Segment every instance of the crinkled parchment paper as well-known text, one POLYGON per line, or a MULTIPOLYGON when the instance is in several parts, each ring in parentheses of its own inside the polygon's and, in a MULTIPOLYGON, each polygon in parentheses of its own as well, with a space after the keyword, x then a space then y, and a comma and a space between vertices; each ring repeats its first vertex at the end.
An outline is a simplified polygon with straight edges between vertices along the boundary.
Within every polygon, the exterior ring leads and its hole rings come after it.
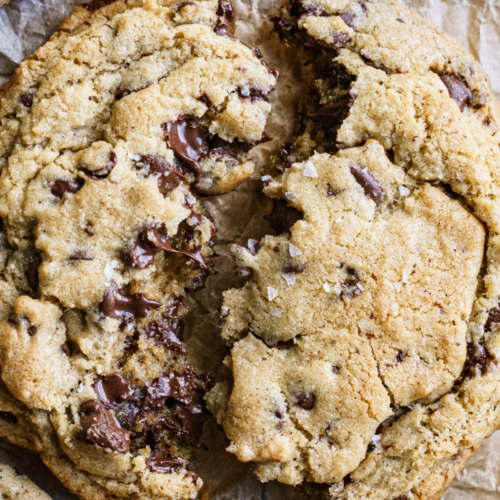
MULTIPOLYGON (((260 238, 270 230, 262 215, 270 212, 270 202, 261 193, 259 171, 233 193, 207 200, 205 204, 214 217, 219 229, 217 250, 220 255, 217 266, 218 274, 209 278, 206 289, 190 296, 188 301, 191 311, 186 320, 185 337, 191 362, 199 369, 216 375, 226 353, 218 335, 216 323, 222 290, 243 283, 232 274, 233 263, 229 253, 230 243, 246 244, 248 238, 260 238)), ((248 45, 260 48, 270 66, 280 70, 279 84, 271 96, 273 111, 268 122, 267 131, 275 140, 257 148, 253 154, 259 167, 286 141, 292 138, 297 124, 296 117, 304 85, 301 73, 300 53, 294 50, 287 53, 275 35, 270 35, 271 25, 268 19, 279 7, 281 0, 233 0, 236 13, 235 35, 248 45)), ((478 58, 489 74, 496 97, 500 100, 500 0, 406 0, 409 5, 416 9, 450 34, 478 58)), ((208 450, 195 451, 191 466, 203 478, 205 485, 200 496, 204 500, 301 500, 306 498, 289 487, 276 483, 260 484, 252 473, 249 465, 240 463, 230 454, 224 451, 228 443, 221 430, 212 419, 207 423, 204 442, 208 450)), ((30 54, 56 30, 60 21, 81 0, 11 0, 9 5, 0 7, 0 84, 7 80, 22 58, 30 54)), ((500 500, 500 431, 484 442, 480 449, 470 460, 467 468, 458 476, 445 496, 445 500, 500 500)), ((56 500, 76 499, 54 477, 34 454, 0 441, 0 461, 9 463, 28 475, 56 500)))

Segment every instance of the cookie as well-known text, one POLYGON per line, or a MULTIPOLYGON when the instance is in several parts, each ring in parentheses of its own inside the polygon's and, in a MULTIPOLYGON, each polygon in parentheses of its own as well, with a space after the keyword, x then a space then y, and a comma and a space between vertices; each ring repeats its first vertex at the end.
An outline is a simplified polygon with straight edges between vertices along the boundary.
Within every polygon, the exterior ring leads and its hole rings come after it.
POLYGON ((18 475, 14 469, 9 466, 4 464, 0 464, 0 492, 1 498, 9 500, 50 500, 49 496, 35 485, 26 475, 18 475))
POLYGON ((230 377, 216 385, 208 397, 209 405, 231 442, 227 449, 243 461, 252 461, 261 481, 277 480, 294 485, 309 482, 326 485, 325 498, 340 500, 439 499, 481 440, 497 429, 499 420, 500 293, 498 197, 500 193, 498 126, 500 114, 482 67, 450 38, 398 1, 360 2, 326 0, 295 2, 274 19, 276 30, 287 43, 303 46, 305 59, 313 66, 315 81, 296 143, 284 145, 281 155, 264 173, 264 192, 276 202, 268 220, 276 235, 233 248, 237 273, 250 277, 244 287, 225 292, 221 311, 222 335, 232 352, 225 362, 230 377))
POLYGON ((254 170, 247 153, 256 144, 268 138, 263 130, 270 107, 267 97, 278 77, 261 59, 260 53, 237 42, 227 29, 233 12, 227 1, 163 2, 93 0, 76 8, 49 42, 21 64, 10 82, 1 87, 0 167, 0 214, 2 221, 0 240, 0 359, 2 382, 0 389, 0 433, 10 441, 34 449, 69 489, 87 499, 126 497, 168 499, 194 498, 203 481, 187 469, 190 449, 199 445, 206 413, 203 396, 212 383, 208 376, 197 374, 188 363, 182 337, 185 292, 202 289, 214 265, 213 239, 217 230, 199 197, 231 191, 254 170))

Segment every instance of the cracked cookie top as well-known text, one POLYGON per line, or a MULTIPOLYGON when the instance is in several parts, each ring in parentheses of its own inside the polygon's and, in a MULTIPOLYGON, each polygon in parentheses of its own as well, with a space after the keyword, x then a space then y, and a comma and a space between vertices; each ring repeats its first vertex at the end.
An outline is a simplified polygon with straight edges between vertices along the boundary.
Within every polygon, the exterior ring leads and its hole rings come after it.
POLYGON ((326 484, 325 497, 335 499, 404 500, 438 498, 481 440, 498 427, 499 336, 498 200, 500 195, 498 125, 498 105, 492 97, 487 79, 479 63, 448 37, 398 1, 361 2, 328 0, 294 2, 274 19, 276 31, 286 43, 300 45, 313 68, 315 80, 296 142, 284 145, 280 156, 264 173, 264 192, 276 201, 268 220, 277 235, 249 242, 248 248, 233 246, 237 272, 250 278, 243 288, 225 292, 221 313, 221 332, 232 352, 225 361, 229 376, 209 393, 209 403, 231 442, 228 450, 244 461, 253 461, 258 478, 296 484, 308 481, 326 484))
MULTIPOLYGON (((28 420, 39 435, 32 444, 63 481, 84 498, 108 498, 115 495, 139 498, 194 498, 202 483, 186 466, 190 447, 198 446, 206 414, 202 397, 211 385, 209 377, 198 375, 187 362, 182 336, 185 292, 202 289, 214 263, 213 239, 217 230, 198 197, 229 192, 250 175, 254 167, 247 154, 254 145, 269 138, 263 130, 270 107, 267 97, 278 77, 261 59, 260 54, 235 40, 227 30, 233 11, 228 1, 160 2, 94 0, 76 8, 49 42, 21 64, 11 81, 0 89, 0 186, 1 246, 0 361, 3 383, 24 406, 22 411, 2 399, 0 420, 25 427, 28 420)), ((16 440, 19 434, 8 428, 7 437, 16 440)))

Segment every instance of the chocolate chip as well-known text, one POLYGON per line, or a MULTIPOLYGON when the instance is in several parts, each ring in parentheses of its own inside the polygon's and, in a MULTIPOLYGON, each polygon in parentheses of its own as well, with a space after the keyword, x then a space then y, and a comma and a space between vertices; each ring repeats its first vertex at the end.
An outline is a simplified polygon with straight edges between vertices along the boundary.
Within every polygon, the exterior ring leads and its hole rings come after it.
POLYGON ((93 383, 93 387, 99 400, 106 405, 112 405, 126 400, 131 397, 134 392, 134 390, 128 382, 124 379, 122 375, 118 373, 114 373, 103 377, 97 377, 93 383))
POLYGON ((457 384, 461 384, 464 380, 472 378, 486 375, 492 365, 497 365, 498 363, 494 355, 493 356, 484 345, 478 342, 469 342, 467 348, 467 358, 460 376, 457 380, 457 384))
POLYGON ((408 500, 408 497, 406 495, 402 495, 400 496, 399 496, 393 500, 408 500))
POLYGON ((400 350, 399 349, 398 354, 396 358, 396 361, 399 363, 403 362, 408 355, 406 352, 400 350))
POLYGON ((226 25, 234 20, 234 12, 233 7, 230 0, 219 0, 218 3, 217 15, 224 26, 226 25))
POLYGON ((185 461, 182 457, 178 456, 174 456, 170 451, 164 449, 160 449, 152 452, 146 460, 146 464, 149 468, 158 473, 170 473, 179 469, 184 465, 185 461))
POLYGON ((161 194, 166 195, 180 185, 185 176, 168 163, 164 156, 158 154, 152 154, 148 155, 142 155, 135 165, 136 169, 145 169, 146 176, 152 176, 157 177, 158 187, 161 194))
POLYGON ((181 297, 176 297, 172 299, 172 304, 165 309, 164 316, 170 318, 177 318, 179 317, 179 313, 183 305, 183 298, 181 297))
POLYGON ((119 423, 112 413, 101 402, 94 400, 83 404, 79 411, 81 429, 80 438, 89 442, 99 447, 109 449, 121 453, 127 453, 130 448, 130 438, 131 432, 121 428, 119 423))
POLYGON ((37 327, 35 326, 29 326, 27 330, 27 332, 31 338, 32 337, 37 333, 37 327))
POLYGON ((206 94, 204 94, 198 98, 198 101, 202 102, 208 108, 210 108, 212 105, 212 103, 209 98, 206 94))
POLYGON ((168 148, 172 149, 177 159, 185 164, 187 168, 197 175, 201 174, 201 167, 199 162, 208 156, 208 147, 206 140, 209 134, 208 129, 192 120, 188 119, 184 116, 180 116, 176 121, 163 124, 162 126, 165 132, 165 138, 168 148))
POLYGON ((25 273, 28 283, 32 290, 36 292, 39 286, 39 282, 38 269, 42 262, 41 254, 37 252, 33 256, 29 261, 26 267, 25 273))
POLYGON ((473 95, 471 91, 459 76, 444 74, 440 75, 440 77, 447 89, 451 98, 456 102, 460 110, 463 111, 466 105, 471 103, 473 95))
POLYGON ((488 312, 488 317, 486 322, 484 326, 484 332, 490 332, 495 324, 498 324, 499 328, 500 326, 500 307, 495 307, 497 308, 490 309, 488 312))
POLYGON ((117 285, 112 281, 107 287, 102 301, 99 305, 99 310, 106 316, 117 319, 124 318, 145 318, 152 309, 157 309, 161 307, 161 303, 146 297, 144 293, 139 293, 127 296, 120 292, 117 285))
POLYGON ((50 188, 52 195, 61 198, 65 193, 69 193, 73 194, 79 191, 82 187, 84 183, 84 180, 80 178, 66 180, 58 179, 51 183, 50 188))
POLYGON ((228 30, 227 26, 223 25, 224 26, 219 26, 216 28, 215 33, 219 36, 223 36, 228 38, 233 41, 237 41, 237 38, 230 32, 228 30))
POLYGON ((196 291, 198 291, 205 288, 207 278, 208 278, 210 274, 208 270, 202 269, 199 272, 198 276, 195 277, 192 281, 192 283, 191 290, 196 291))
POLYGON ((161 231, 156 227, 149 227, 138 234, 129 250, 120 253, 120 257, 123 262, 128 265, 139 269, 143 269, 152 266, 154 262, 154 257, 157 252, 164 251, 185 255, 193 261, 199 264, 201 269, 209 269, 205 261, 201 252, 202 246, 195 246, 193 251, 184 251, 175 249, 172 245, 169 236, 161 231))
POLYGON ((84 250, 77 250, 68 258, 71 260, 87 260, 89 261, 94 259, 94 257, 88 252, 84 250))
POLYGON ((309 410, 313 409, 315 402, 315 398, 314 394, 310 393, 300 393, 296 395, 296 405, 297 405, 305 410, 309 410))
POLYGON ((28 108, 31 108, 34 95, 33 93, 23 93, 19 98, 20 101, 22 105, 28 108))
POLYGON ((115 165, 117 161, 117 156, 112 150, 109 154, 109 158, 107 162, 101 167, 95 170, 91 170, 87 168, 82 165, 80 167, 83 172, 90 178, 94 180, 98 180, 105 179, 109 174, 115 165))
POLYGON ((366 12, 366 3, 361 1, 357 3, 361 6, 361 14, 357 14, 353 12, 345 11, 339 13, 339 14, 342 19, 349 27, 354 28, 354 26, 358 21, 366 12))
POLYGON ((332 367, 332 371, 334 374, 338 374, 340 370, 341 369, 337 366, 333 365, 332 367))
POLYGON ((69 342, 65 342, 61 347, 61 349, 65 355, 69 358, 72 356, 72 350, 70 345, 69 342))
POLYGON ((304 215, 302 212, 293 207, 289 206, 286 201, 282 199, 273 200, 273 208, 271 214, 264 217, 269 223, 271 227, 276 233, 278 235, 288 232, 290 232, 290 228, 299 220, 303 219, 304 215))
POLYGON ((2 420, 8 423, 13 424, 17 424, 18 422, 18 418, 14 415, 8 412, 4 411, 0 411, 0 420, 2 420))
POLYGON ((89 12, 94 12, 118 0, 91 0, 91 1, 81 4, 81 8, 82 7, 89 12))
POLYGON ((347 278, 341 285, 342 290, 340 294, 340 298, 350 300, 356 296, 361 294, 363 290, 360 286, 360 282, 359 273, 356 269, 350 268, 346 269, 347 274, 347 278))
POLYGON ((331 183, 327 183, 328 188, 327 191, 327 197, 336 196, 339 194, 344 190, 340 189, 333 189, 330 184, 331 183))
POLYGON ((159 343, 163 344, 171 351, 177 354, 185 354, 186 350, 181 341, 182 337, 182 332, 183 326, 181 321, 168 321, 165 317, 162 320, 149 323, 144 330, 144 335, 149 338, 154 338, 159 343))
POLYGON ((150 403, 157 408, 164 406, 168 398, 172 398, 184 404, 189 404, 196 391, 196 385, 192 382, 195 382, 196 376, 191 368, 186 368, 180 372, 172 372, 165 376, 161 376, 153 381, 147 388, 150 403))
POLYGON ((349 93, 334 101, 323 105, 314 113, 308 113, 308 117, 314 122, 314 124, 321 127, 336 128, 340 126, 347 116, 354 100, 349 93))
POLYGON ((383 188, 368 169, 359 165, 355 165, 350 168, 350 170, 356 181, 363 189, 366 197, 373 201, 378 205, 382 201, 383 197, 383 188))
POLYGON ((280 341, 272 345, 266 344, 268 347, 278 349, 278 350, 287 349, 293 346, 294 344, 294 339, 290 339, 286 341, 280 341))
POLYGON ((92 236, 95 234, 94 231, 94 227, 92 223, 91 222, 87 222, 86 227, 85 225, 84 231, 85 231, 87 235, 92 236))
POLYGON ((242 88, 237 88, 237 92, 240 98, 250 102, 257 101, 268 101, 267 95, 268 89, 262 87, 256 86, 250 86, 249 84, 245 84, 242 88))

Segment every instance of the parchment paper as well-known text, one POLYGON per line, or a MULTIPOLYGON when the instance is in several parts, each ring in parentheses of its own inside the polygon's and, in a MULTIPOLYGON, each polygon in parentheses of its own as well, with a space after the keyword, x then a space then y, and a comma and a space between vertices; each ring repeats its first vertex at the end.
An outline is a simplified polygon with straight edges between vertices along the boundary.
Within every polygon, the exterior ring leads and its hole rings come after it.
MULTIPOLYGON (((190 360, 197 369, 217 375, 226 352, 218 334, 216 324, 222 291, 232 286, 241 286, 243 282, 232 274, 233 263, 228 249, 231 243, 246 245, 248 238, 259 238, 270 231, 262 216, 270 212, 270 201, 261 194, 260 176, 258 170, 253 177, 234 192, 220 197, 207 199, 206 206, 214 217, 219 229, 216 251, 220 254, 217 265, 218 273, 208 279, 206 289, 188 297, 190 313, 185 319, 185 336, 190 360)), ((273 111, 268 121, 267 131, 275 140, 257 148, 254 157, 259 168, 282 143, 292 138, 297 126, 296 113, 300 108, 300 99, 305 85, 299 52, 294 50, 287 53, 271 30, 269 18, 279 7, 282 0, 233 0, 236 17, 236 36, 247 45, 259 47, 270 66, 280 70, 280 78, 276 89, 271 95, 273 111)), ((450 34, 478 58, 489 74, 496 97, 500 100, 500 0, 406 0, 407 4, 416 9, 450 34)), ((224 449, 229 443, 212 418, 205 428, 204 443, 208 449, 195 451, 190 467, 203 477, 205 485, 200 495, 202 500, 305 500, 305 496, 297 492, 292 488, 275 482, 262 485, 254 476, 249 465, 240 463, 224 449)), ((10 4, 0 8, 0 84, 7 80, 19 62, 47 40, 56 29, 60 21, 80 0, 11 0, 10 4)), ((500 431, 483 443, 480 449, 470 460, 468 466, 456 479, 444 498, 448 500, 500 500, 500 431)), ((0 461, 8 463, 29 476, 56 500, 76 500, 47 469, 36 455, 0 441, 0 461)))

